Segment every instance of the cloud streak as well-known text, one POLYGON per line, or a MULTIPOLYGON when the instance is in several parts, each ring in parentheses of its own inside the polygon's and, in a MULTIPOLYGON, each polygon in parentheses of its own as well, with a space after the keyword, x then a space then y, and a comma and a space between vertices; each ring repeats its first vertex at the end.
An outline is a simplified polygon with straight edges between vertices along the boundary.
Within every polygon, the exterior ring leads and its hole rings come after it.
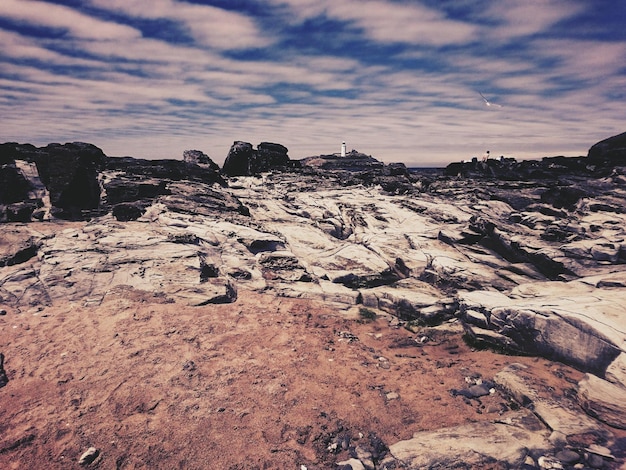
POLYGON ((137 0, 91 0, 72 7, 41 0, 4 0, 0 5, 0 109, 4 118, 0 139, 43 144, 53 141, 90 140, 110 154, 154 158, 180 158, 184 149, 199 147, 220 163, 234 140, 281 142, 289 148, 292 159, 335 151, 343 139, 349 146, 386 161, 403 161, 411 165, 444 165, 485 151, 528 159, 557 154, 580 155, 599 139, 623 132, 626 42, 615 23, 589 24, 589 13, 595 4, 590 1, 533 0, 526 3, 490 0, 455 2, 380 0, 241 0, 236 8, 225 2, 154 0, 149 8, 137 0), (479 92, 504 107, 486 107, 479 92))

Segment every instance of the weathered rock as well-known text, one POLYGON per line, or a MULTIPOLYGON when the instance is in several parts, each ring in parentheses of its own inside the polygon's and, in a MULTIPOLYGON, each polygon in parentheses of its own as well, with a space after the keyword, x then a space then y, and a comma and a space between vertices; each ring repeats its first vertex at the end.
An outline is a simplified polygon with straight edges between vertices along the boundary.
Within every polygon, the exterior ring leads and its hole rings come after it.
POLYGON ((595 144, 589 149, 588 156, 589 159, 593 164, 605 166, 623 165, 626 161, 626 132, 618 135, 605 139, 595 144))
POLYGON ((498 347, 527 354, 538 355, 559 360, 590 372, 603 375, 606 369, 621 352, 620 346, 624 333, 615 310, 619 302, 612 292, 603 292, 603 300, 595 297, 596 290, 579 282, 558 284, 559 289, 549 291, 546 285, 530 284, 520 287, 514 292, 516 298, 512 299, 504 295, 486 291, 462 293, 460 301, 461 314, 468 334, 476 340, 484 341, 498 347), (475 311, 483 314, 492 335, 484 335, 484 322, 479 320, 476 328, 472 322, 476 315, 475 311))
POLYGON ((258 150, 254 150, 251 144, 246 142, 235 141, 226 158, 221 171, 228 176, 250 176, 278 169, 285 169, 290 167, 290 160, 287 154, 287 148, 279 144, 264 142, 258 145, 258 150))
POLYGON ((288 149, 282 145, 275 143, 263 142, 258 145, 257 156, 253 170, 255 174, 268 171, 275 169, 284 168, 289 166, 290 162, 288 155, 288 149))
POLYGON ((537 453, 550 448, 546 433, 531 431, 515 425, 484 422, 433 431, 415 433, 412 439, 390 445, 390 453, 408 469, 432 468, 480 468, 497 463, 506 465, 510 468, 521 468, 527 456, 531 453, 537 453))
POLYGON ((228 176, 248 176, 253 174, 251 168, 255 153, 251 144, 246 142, 235 141, 231 147, 223 165, 222 170, 223 173, 228 176))
POLYGON ((183 153, 183 161, 188 164, 194 165, 207 166, 211 170, 219 173, 219 166, 204 153, 198 150, 185 150, 183 153))
POLYGON ((85 466, 89 465, 95 461, 96 459, 100 454, 99 450, 94 447, 91 447, 85 451, 81 456, 79 460, 79 465, 85 466))
POLYGON ((574 408, 573 403, 568 404, 564 398, 558 401, 550 399, 540 398, 535 388, 523 377, 525 366, 518 364, 511 364, 496 375, 494 381, 497 387, 513 398, 521 405, 531 410, 544 423, 551 429, 553 433, 558 433, 567 443, 569 439, 585 434, 597 436, 598 440, 603 442, 611 438, 610 434, 596 421, 580 413, 574 408))
POLYGON ((552 187, 541 195, 541 202, 549 204, 559 209, 564 208, 568 210, 573 210, 580 199, 589 196, 583 189, 568 186, 560 187, 552 187))
POLYGON ((590 415, 614 427, 622 429, 626 429, 626 387, 614 384, 590 374, 586 374, 585 378, 578 384, 578 399, 581 405, 586 411, 590 415))
POLYGON ((145 209, 138 204, 126 203, 121 203, 114 206, 112 212, 113 216, 119 221, 125 222, 129 221, 136 220, 141 217, 145 213, 145 209))
POLYGON ((382 169, 384 164, 371 156, 352 150, 343 157, 337 154, 314 156, 300 160, 302 166, 326 170, 335 170, 362 171, 374 169, 382 169))
POLYGON ((32 189, 32 185, 31 184, 17 166, 13 160, 0 166, 0 204, 9 204, 23 201, 29 199, 29 194, 32 189))
POLYGON ((102 150, 93 145, 79 142, 63 144, 50 144, 42 149, 36 160, 37 168, 41 179, 48 189, 52 206, 57 209, 56 216, 78 218, 81 210, 98 208, 100 201, 100 186, 98 180, 98 173, 105 163, 106 157, 102 150))
POLYGON ((26 227, 15 226, 13 227, 3 227, 2 236, 0 239, 0 267, 5 266, 11 266, 23 263, 36 256, 41 245, 42 241, 33 235, 26 227))

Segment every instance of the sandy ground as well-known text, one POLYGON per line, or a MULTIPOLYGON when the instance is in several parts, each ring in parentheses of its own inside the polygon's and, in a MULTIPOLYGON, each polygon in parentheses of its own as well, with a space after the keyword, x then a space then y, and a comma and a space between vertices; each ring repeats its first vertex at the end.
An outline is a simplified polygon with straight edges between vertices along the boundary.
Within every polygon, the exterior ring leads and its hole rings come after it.
POLYGON ((497 394, 473 402, 450 394, 450 390, 466 387, 465 378, 476 373, 488 380, 510 362, 526 363, 543 391, 557 397, 570 395, 582 374, 562 365, 535 358, 506 356, 470 348, 459 335, 426 330, 416 333, 395 326, 392 317, 380 315, 372 322, 361 319, 357 310, 345 313, 328 304, 242 292, 236 304, 189 307, 163 302, 156 295, 120 289, 108 295, 102 305, 88 308, 73 304, 0 316, 0 351, 6 355, 5 367, 10 381, 0 392, 0 469, 77 469, 80 455, 93 445, 101 454, 89 468, 118 469, 154 468, 165 469, 299 469, 302 464, 310 470, 334 467, 335 462, 348 459, 348 452, 331 453, 327 448, 338 434, 367 439, 373 432, 387 444, 412 437, 413 432, 496 418, 508 409, 507 399, 497 394), (414 340, 428 335, 429 341, 422 345, 414 340))

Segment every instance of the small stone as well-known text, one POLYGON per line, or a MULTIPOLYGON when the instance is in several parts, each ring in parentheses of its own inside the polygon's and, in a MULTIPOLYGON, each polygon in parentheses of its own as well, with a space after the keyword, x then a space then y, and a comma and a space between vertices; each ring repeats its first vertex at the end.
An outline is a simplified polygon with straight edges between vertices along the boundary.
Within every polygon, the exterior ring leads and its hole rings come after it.
POLYGON ((386 399, 389 400, 395 400, 399 398, 399 394, 395 392, 390 392, 386 394, 386 399))
POLYGON ((545 469, 553 469, 558 470, 563 469, 563 467, 561 463, 555 459, 550 457, 542 456, 538 458, 538 464, 540 468, 545 469))
POLYGON ((593 454, 590 454, 587 460, 587 464, 592 468, 594 468, 599 469, 604 467, 605 463, 604 459, 600 456, 592 453, 593 454))
POLYGON ((89 449, 82 454, 79 460, 79 464, 85 466, 83 465, 88 465, 92 463, 98 456, 99 455, 99 451, 94 447, 90 447, 89 449))
POLYGON ((469 386, 469 391, 472 396, 477 398, 478 397, 485 396, 490 394, 489 388, 487 387, 483 384, 478 384, 480 385, 474 385, 470 387, 469 386))
POLYGON ((560 451, 556 454, 556 458, 565 464, 572 465, 578 462, 580 458, 579 454, 571 450, 567 449, 560 451))

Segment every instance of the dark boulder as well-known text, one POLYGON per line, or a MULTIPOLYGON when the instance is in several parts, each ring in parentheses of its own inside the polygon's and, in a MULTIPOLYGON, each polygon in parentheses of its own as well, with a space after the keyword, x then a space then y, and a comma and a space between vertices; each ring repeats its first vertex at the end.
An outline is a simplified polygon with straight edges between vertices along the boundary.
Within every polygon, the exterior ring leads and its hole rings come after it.
POLYGON ((254 164, 253 173, 256 174, 286 167, 290 164, 290 160, 288 156, 288 149, 280 144, 265 142, 263 142, 258 145, 257 155, 254 164))
POLYGON ((251 175, 251 164, 255 153, 251 144, 246 142, 235 141, 231 147, 222 168, 222 173, 228 176, 247 176, 251 175))
POLYGON ((626 132, 603 140, 595 144, 589 149, 588 156, 590 163, 602 166, 609 166, 622 165, 626 164, 626 132))
MULTIPOLYGON (((33 217, 34 211, 41 206, 33 201, 27 202, 19 202, 6 206, 5 213, 5 218, 7 222, 18 222, 27 223, 31 221, 33 217)), ((0 215, 0 220, 3 220, 2 215, 0 215)))
POLYGON ((576 206, 580 199, 588 196, 587 192, 581 188, 569 186, 557 186, 549 189, 542 194, 541 195, 541 201, 551 205, 556 208, 572 211, 576 206))
POLYGON ((145 208, 139 204, 127 203, 121 203, 114 206, 112 212, 113 216, 119 221, 123 221, 123 222, 136 220, 142 216, 145 212, 145 208))
POLYGON ((40 178, 49 191, 51 204, 57 210, 55 216, 75 218, 81 210, 97 209, 100 202, 100 186, 98 180, 98 173, 105 163, 106 155, 97 147, 91 144, 75 142, 64 144, 51 144, 38 150, 35 160, 40 178))
POLYGON ((28 199, 32 186, 23 174, 17 167, 14 161, 8 161, 8 162, 0 165, 0 204, 9 204, 24 201, 28 199))
POLYGON ((256 151, 250 143, 239 141, 235 141, 231 147, 222 168, 222 173, 228 176, 248 176, 257 175, 261 173, 277 170, 284 170, 292 167, 292 163, 287 154, 288 149, 280 144, 263 142, 258 147, 256 151))

